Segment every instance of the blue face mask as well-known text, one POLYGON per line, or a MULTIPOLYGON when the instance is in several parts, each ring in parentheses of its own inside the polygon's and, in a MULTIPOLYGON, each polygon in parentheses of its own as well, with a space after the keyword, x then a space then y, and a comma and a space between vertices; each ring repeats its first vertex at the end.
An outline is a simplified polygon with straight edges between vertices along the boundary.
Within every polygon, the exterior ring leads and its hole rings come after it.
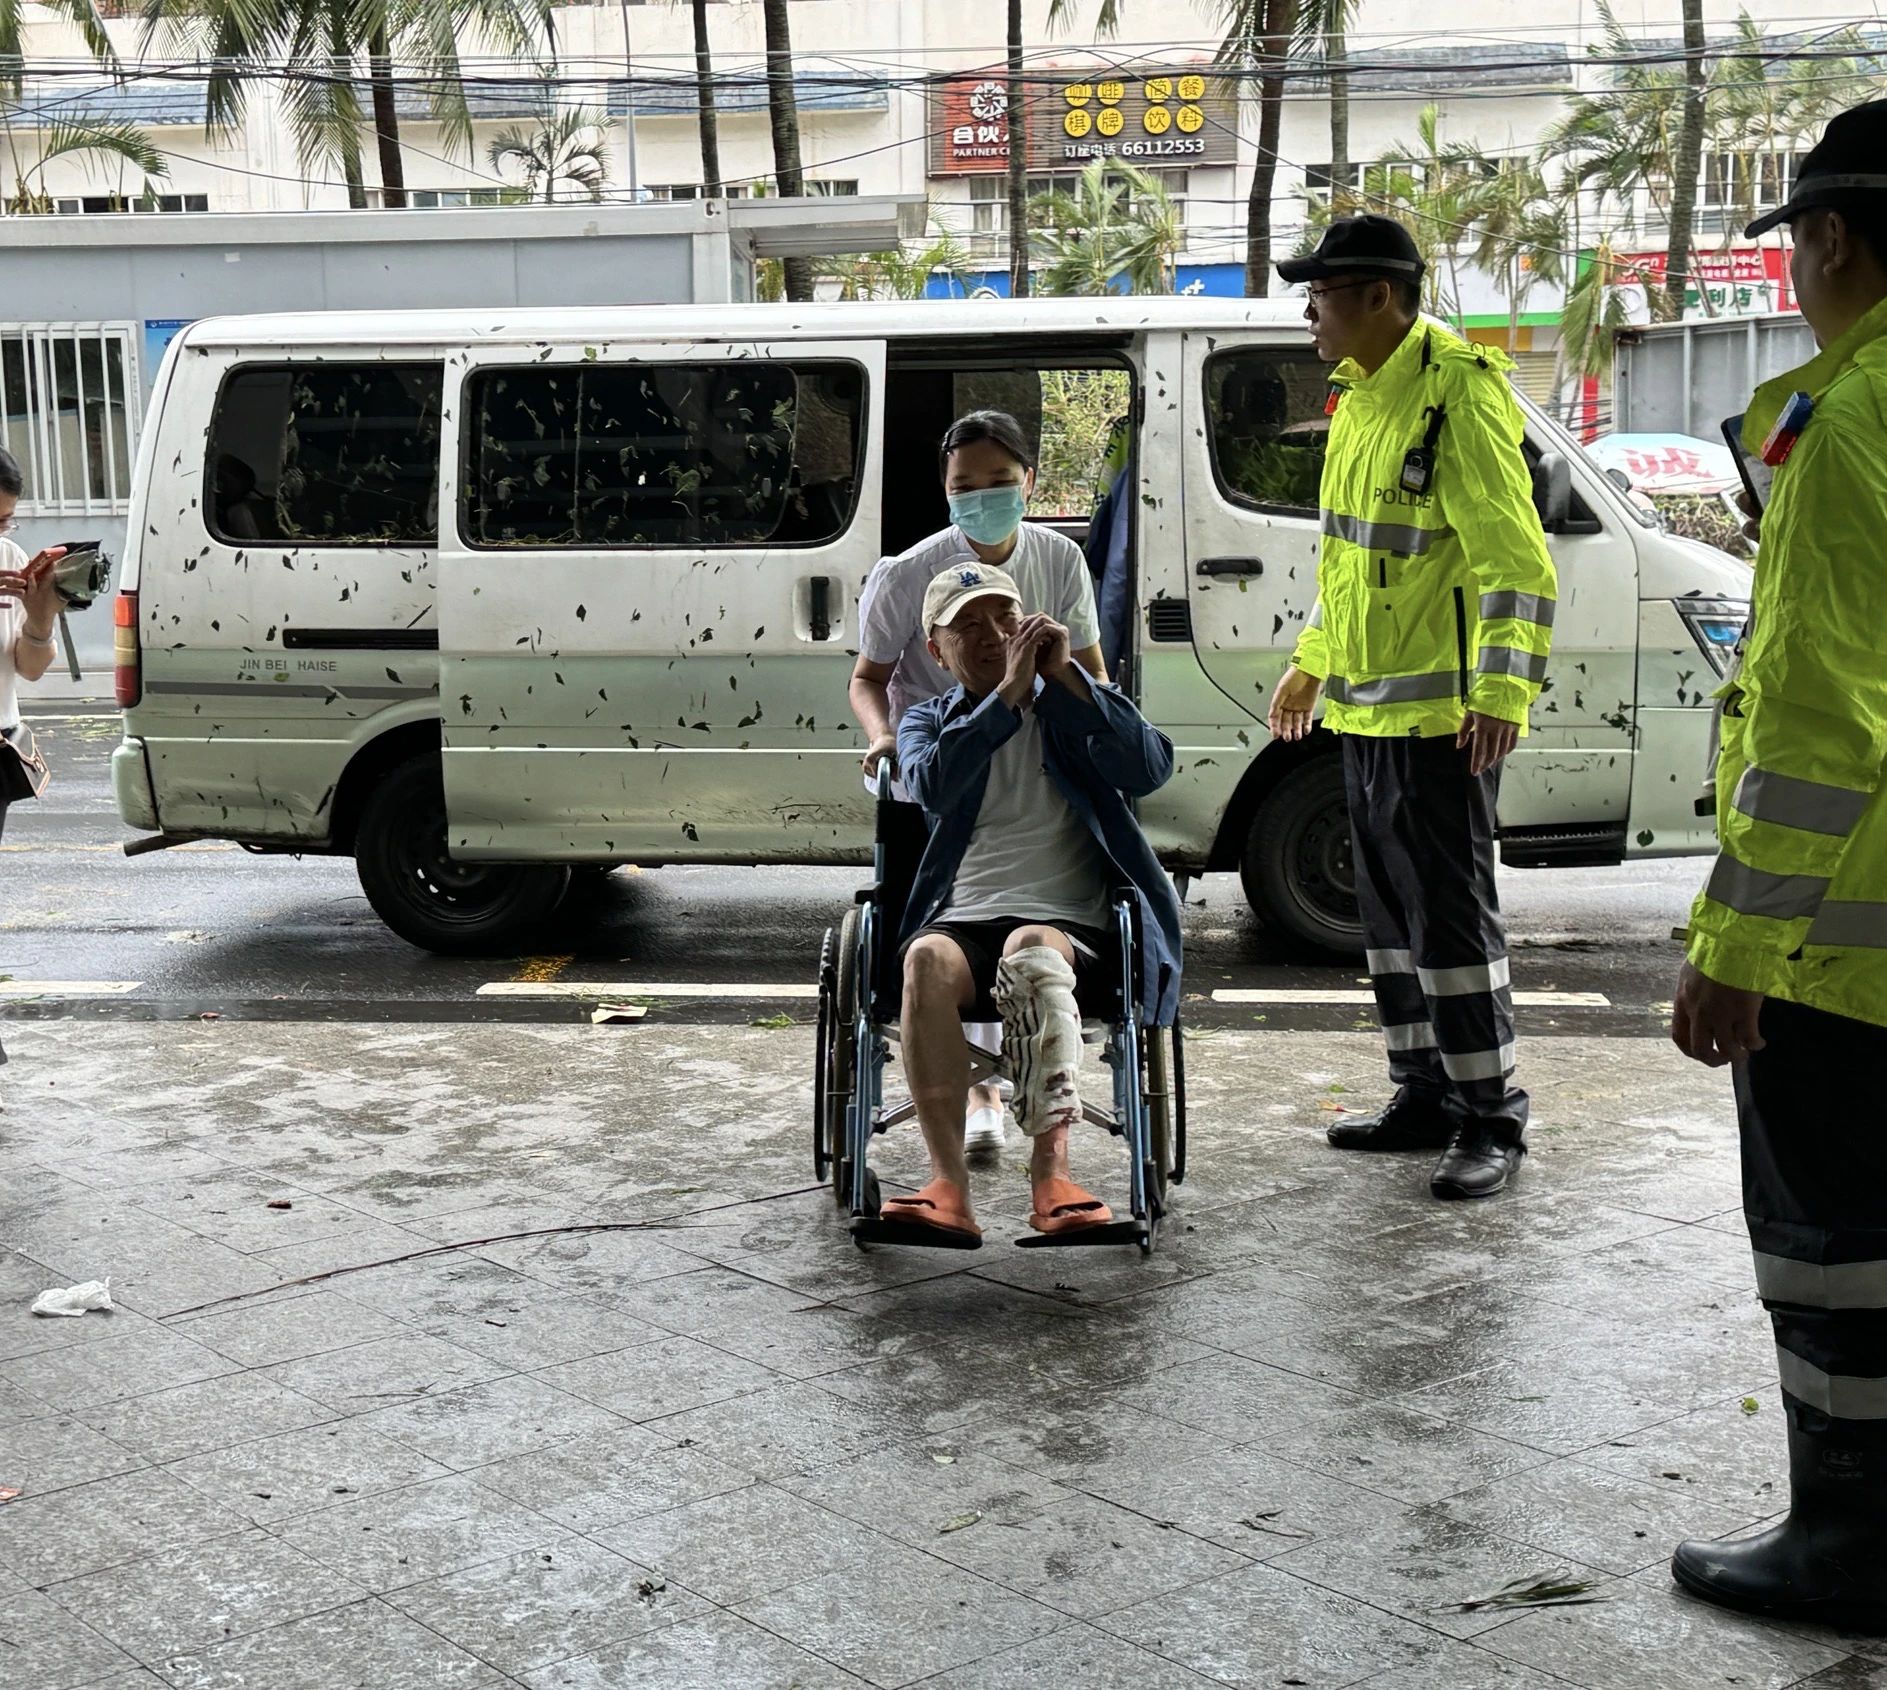
POLYGON ((949 495, 949 509, 953 522, 967 538, 980 544, 992 546, 1000 545, 1016 533, 1023 519, 1026 508, 1023 490, 1018 484, 949 495))

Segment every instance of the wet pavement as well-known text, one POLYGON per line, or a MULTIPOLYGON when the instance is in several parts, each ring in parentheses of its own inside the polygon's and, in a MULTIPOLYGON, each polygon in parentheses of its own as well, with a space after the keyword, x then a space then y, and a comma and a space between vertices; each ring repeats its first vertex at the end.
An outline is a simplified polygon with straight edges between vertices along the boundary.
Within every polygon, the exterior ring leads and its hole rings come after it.
MULTIPOLYGON (((1674 1592, 1663 1566, 1678 1536, 1740 1532, 1779 1510, 1783 1424, 1739 1218, 1728 1085, 1648 1038, 1534 1037, 1522 1049, 1536 1104, 1535 1150, 1512 1193, 1474 1206, 1431 1201, 1425 1157, 1343 1157, 1322 1143, 1333 1112, 1379 1094, 1378 1043, 1358 1032, 1203 1029, 1190 1045, 1192 1168, 1154 1254, 1015 1250, 1027 1200, 1019 1141, 977 1176, 981 1252, 857 1251, 808 1165, 810 1036, 805 1029, 651 1020, 631 1026, 210 1021, 147 1025, 66 1017, 9 1025, 0 1146, 0 1487, 22 1493, 0 1508, 0 1680, 11 1690, 677 1687, 1359 1685, 1375 1690, 1630 1690, 1887 1684, 1887 1645, 1722 1615, 1674 1592), (1591 1604, 1530 1611, 1458 1605, 1547 1573, 1588 1586, 1591 1604), (117 1310, 35 1321, 26 1306, 43 1287, 109 1275, 117 1310)), ((1124 1171, 1109 1140, 1077 1139, 1077 1172, 1116 1196, 1124 1171)), ((879 1141, 888 1188, 921 1177, 913 1131, 879 1141)))
MULTIPOLYGON (((637 986, 745 988, 720 997, 679 990, 646 999, 654 1020, 735 1022, 778 1013, 807 1017, 822 932, 842 916, 862 875, 858 869, 683 867, 620 871, 578 889, 526 957, 448 960, 417 951, 381 926, 361 892, 350 860, 255 855, 212 841, 126 860, 107 767, 118 733, 116 713, 82 699, 31 707, 56 775, 45 799, 12 812, 0 853, 7 874, 0 923, 0 1013, 10 1017, 181 1019, 209 1011, 231 1018, 459 1020, 585 1024, 598 997, 638 997, 637 986), (489 988, 534 983, 577 996, 500 996, 489 988)), ((1686 858, 1605 869, 1503 872, 1522 1033, 1659 1036, 1680 952, 1671 931, 1685 920, 1705 864, 1686 858)), ((1194 884, 1187 916, 1189 1019, 1200 1026, 1350 1030, 1368 1022, 1368 995, 1360 967, 1333 958, 1289 954, 1247 912, 1236 875, 1216 874, 1194 884)))

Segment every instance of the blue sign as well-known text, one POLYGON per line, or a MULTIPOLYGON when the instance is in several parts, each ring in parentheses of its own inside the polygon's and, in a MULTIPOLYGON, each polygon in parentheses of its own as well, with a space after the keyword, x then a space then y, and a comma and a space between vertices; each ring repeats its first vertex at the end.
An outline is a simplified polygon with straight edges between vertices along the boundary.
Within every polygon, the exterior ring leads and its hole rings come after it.
POLYGON ((142 379, 146 396, 150 392, 166 349, 179 332, 190 325, 191 319, 173 320, 147 320, 143 322, 142 379))

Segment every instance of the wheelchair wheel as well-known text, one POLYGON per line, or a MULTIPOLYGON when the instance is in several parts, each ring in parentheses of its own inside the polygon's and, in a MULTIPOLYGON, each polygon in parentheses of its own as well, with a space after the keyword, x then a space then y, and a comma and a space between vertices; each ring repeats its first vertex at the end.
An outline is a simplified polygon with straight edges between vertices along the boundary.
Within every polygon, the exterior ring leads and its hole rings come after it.
POLYGON ((1175 1185, 1184 1183, 1187 1161, 1187 1105, 1183 1027, 1177 1007, 1171 1031, 1173 1110, 1173 1135, 1170 1180, 1175 1185))
POLYGON ((822 938, 818 978, 813 1113, 813 1165, 816 1180, 825 1180, 830 1170, 827 1107, 833 1015, 833 999, 836 988, 836 931, 828 927, 822 938))
POLYGON ((1150 1027, 1143 1030, 1145 1083, 1143 1092, 1148 1126, 1151 1156, 1148 1168, 1148 1186, 1163 1212, 1172 1168, 1175 1115, 1171 1033, 1167 1029, 1150 1027))
POLYGON ((846 1153, 846 1118, 855 1085, 856 1018, 858 1001, 857 966, 859 910, 855 907, 847 912, 837 932, 834 948, 829 1036, 822 1041, 823 1069, 821 1080, 823 1163, 821 1178, 829 1172, 835 1200, 843 1206, 849 1203, 850 1170, 846 1153))

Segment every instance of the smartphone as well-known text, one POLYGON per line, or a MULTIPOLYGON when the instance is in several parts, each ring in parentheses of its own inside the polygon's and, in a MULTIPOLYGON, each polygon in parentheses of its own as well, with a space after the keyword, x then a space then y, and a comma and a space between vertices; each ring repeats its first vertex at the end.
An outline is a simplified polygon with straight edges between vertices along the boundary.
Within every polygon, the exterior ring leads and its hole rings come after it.
POLYGON ((68 557, 81 552, 97 552, 100 548, 100 542, 95 539, 85 540, 60 542, 59 544, 68 557))
POLYGON ((1730 448, 1741 478, 1757 515, 1761 515, 1769 501, 1773 479, 1773 469, 1758 455, 1750 452, 1743 443, 1742 432, 1744 414, 1739 414, 1723 421, 1721 425, 1722 434, 1730 448))

